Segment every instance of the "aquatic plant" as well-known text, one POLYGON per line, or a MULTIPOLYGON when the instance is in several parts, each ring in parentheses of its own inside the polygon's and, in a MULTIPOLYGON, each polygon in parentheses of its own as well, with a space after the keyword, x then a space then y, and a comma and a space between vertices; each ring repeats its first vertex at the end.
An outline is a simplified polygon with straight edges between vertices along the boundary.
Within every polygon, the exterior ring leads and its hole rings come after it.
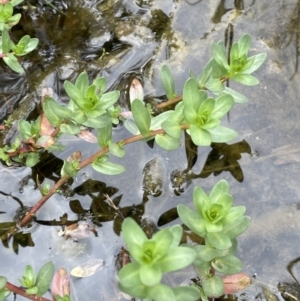
MULTIPOLYGON (((51 187, 47 181, 39 186, 42 197, 27 213, 19 223, 21 227, 29 223, 39 209, 70 177, 74 177, 78 171, 89 165, 102 174, 115 175, 125 171, 125 167, 110 161, 110 156, 125 157, 125 145, 138 141, 148 141, 152 139, 165 150, 174 150, 180 146, 182 132, 186 131, 196 145, 207 146, 214 142, 229 142, 238 135, 234 130, 221 126, 221 120, 230 110, 234 103, 242 103, 248 101, 245 96, 225 86, 227 80, 233 80, 250 87, 259 83, 252 74, 265 60, 267 54, 258 54, 248 58, 251 39, 247 33, 231 46, 229 63, 223 42, 213 43, 211 48, 212 57, 198 77, 191 73, 184 86, 182 96, 176 94, 173 75, 167 66, 163 66, 161 70, 162 81, 168 100, 151 108, 148 103, 145 107, 141 85, 139 91, 130 93, 131 112, 121 113, 121 109, 115 105, 119 97, 119 91, 106 92, 106 79, 98 78, 90 82, 86 71, 80 74, 74 84, 68 81, 63 84, 70 100, 66 106, 58 104, 47 89, 42 96, 42 113, 35 121, 19 120, 20 136, 15 138, 13 143, 0 148, 0 158, 7 166, 16 163, 32 167, 40 161, 41 153, 59 151, 65 148, 59 141, 61 134, 76 135, 85 140, 97 142, 101 149, 83 161, 80 152, 75 152, 65 160, 61 172, 61 179, 51 187), (113 135, 113 126, 121 120, 132 136, 115 142, 113 135), (166 107, 174 104, 175 108, 153 116, 154 109, 166 107), (98 131, 97 137, 87 131, 87 126, 98 131)), ((149 239, 132 219, 124 219, 122 227, 122 235, 126 243, 133 262, 126 265, 119 271, 119 288, 128 294, 150 301, 182 300, 183 293, 186 300, 206 299, 222 295, 226 290, 227 282, 217 274, 231 275, 238 273, 242 267, 241 261, 234 256, 236 249, 236 237, 246 230, 250 222, 249 217, 244 216, 244 206, 232 207, 233 199, 229 192, 229 187, 227 181, 221 180, 214 187, 208 196, 199 186, 195 188, 193 197, 196 212, 182 204, 178 206, 178 214, 186 226, 192 231, 204 238, 204 245, 188 246, 180 246, 182 228, 178 225, 163 229, 149 239), (192 286, 172 288, 161 282, 163 273, 181 269, 193 263, 200 282, 192 286)), ((7 289, 17 292, 14 288, 8 286, 5 278, 0 276, 0 301, 4 299, 7 289)), ((15 223, 11 223, 9 229, 2 235, 7 241, 16 234, 19 229, 15 223)), ((24 283, 29 280, 29 289, 35 286, 33 279, 26 278, 24 283)), ((244 275, 237 274, 236 283, 243 282, 244 275)))
POLYGON ((14 7, 18 5, 25 0, 9 0, 7 1, 0 1, 0 34, 1 32, 0 41, 0 58, 3 58, 4 62, 14 71, 18 73, 24 73, 24 69, 19 62, 18 58, 25 55, 34 50, 37 46, 40 41, 36 38, 31 38, 28 34, 22 37, 16 45, 10 37, 9 32, 11 28, 18 23, 21 17, 21 13, 14 14, 14 7))

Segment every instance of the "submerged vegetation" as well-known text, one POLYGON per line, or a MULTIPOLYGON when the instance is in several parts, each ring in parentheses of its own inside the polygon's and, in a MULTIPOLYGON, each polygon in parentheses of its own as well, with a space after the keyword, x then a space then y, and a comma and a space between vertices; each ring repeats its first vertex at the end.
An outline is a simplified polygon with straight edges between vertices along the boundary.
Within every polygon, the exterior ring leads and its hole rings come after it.
MULTIPOLYGON (((1 232, 2 241, 7 242, 20 233, 21 229, 33 220, 37 212, 62 186, 68 179, 75 177, 78 171, 89 165, 99 173, 113 176, 125 172, 125 167, 111 161, 112 156, 123 158, 126 154, 126 145, 133 142, 154 140, 157 145, 168 151, 176 150, 181 144, 183 131, 187 134, 196 146, 209 146, 213 143, 225 143, 237 138, 237 132, 221 125, 222 118, 227 115, 235 103, 243 103, 247 101, 244 95, 226 86, 227 81, 232 80, 246 86, 254 86, 260 82, 251 74, 260 67, 266 58, 266 53, 248 56, 251 40, 250 35, 246 34, 233 44, 228 57, 223 42, 212 43, 211 49, 212 57, 199 75, 191 73, 184 84, 182 96, 176 93, 175 82, 171 71, 165 64, 161 69, 161 77, 167 100, 156 105, 145 104, 142 85, 137 80, 130 90, 130 111, 125 112, 117 105, 120 95, 120 90, 108 91, 105 77, 99 77, 92 80, 87 72, 82 72, 74 82, 66 80, 63 86, 69 98, 67 105, 59 104, 49 88, 43 91, 40 114, 36 120, 18 120, 19 134, 10 145, 6 145, 0 148, 0 160, 7 165, 24 165, 32 167, 39 163, 43 154, 63 151, 65 147, 60 140, 62 134, 81 137, 85 141, 98 143, 100 149, 85 159, 78 150, 65 159, 61 171, 61 177, 52 187, 48 181, 38 184, 42 197, 22 218, 18 223, 10 223, 5 231, 1 232), (114 126, 123 123, 132 136, 117 141, 114 136, 114 126), (161 114, 155 114, 157 108, 166 109, 161 114)), ((203 243, 195 245, 182 244, 183 227, 178 224, 160 230, 149 238, 133 219, 126 217, 111 200, 111 206, 123 221, 121 232, 127 247, 123 255, 122 265, 118 275, 120 291, 146 301, 189 300, 206 300, 228 293, 235 293, 249 284, 249 277, 240 273, 243 264, 235 255, 237 244, 237 237, 247 229, 250 223, 250 218, 244 215, 246 209, 242 206, 234 207, 228 184, 225 180, 220 180, 212 189, 208 196, 200 186, 194 189, 193 199, 196 211, 181 203, 177 208, 177 213, 186 228, 203 239, 203 243), (194 267, 198 279, 190 285, 171 287, 164 283, 163 274, 183 269, 191 265, 194 267), (128 252, 129 256, 127 261, 124 254, 128 252)), ((31 298, 43 296, 53 279, 51 291, 54 300, 70 300, 70 291, 67 272, 60 268, 54 275, 54 267, 52 263, 46 263, 36 276, 31 266, 26 266, 21 282, 22 288, 18 288, 8 282, 4 275, 0 276, 0 301, 12 292, 31 298)), ((9 67, 16 72, 23 72, 23 68, 16 57, 25 55, 39 45, 37 39, 25 36, 16 44, 10 39, 9 29, 19 21, 20 15, 13 16, 13 7, 22 1, 11 1, 0 4, 1 56, 9 67)))

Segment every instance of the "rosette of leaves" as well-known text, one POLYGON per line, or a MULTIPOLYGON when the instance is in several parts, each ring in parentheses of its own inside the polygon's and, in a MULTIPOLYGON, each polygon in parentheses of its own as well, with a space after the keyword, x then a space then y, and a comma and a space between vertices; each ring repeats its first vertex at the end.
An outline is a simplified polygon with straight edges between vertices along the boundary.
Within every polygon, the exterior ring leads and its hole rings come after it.
POLYGON ((214 75, 218 75, 219 78, 223 76, 231 79, 247 86, 251 86, 259 84, 259 80, 251 74, 259 68, 266 59, 266 53, 262 53, 249 57, 248 58, 248 54, 251 42, 251 38, 249 34, 244 34, 238 41, 233 43, 230 52, 230 61, 228 64, 227 57, 224 42, 212 43, 211 49, 214 61, 218 68, 213 71, 214 75))
POLYGON ((193 247, 197 255, 193 263, 196 267, 195 270, 201 281, 202 290, 200 290, 204 296, 213 297, 218 297, 223 294, 224 286, 222 279, 211 271, 217 271, 224 274, 235 274, 241 271, 242 267, 242 263, 238 258, 234 256, 237 246, 236 237, 245 231, 248 227, 250 223, 250 217, 244 216, 245 206, 239 206, 233 207, 233 199, 229 192, 229 187, 227 181, 221 179, 213 188, 209 196, 199 187, 194 188, 193 201, 197 211, 193 211, 183 204, 178 205, 177 209, 180 218, 189 229, 201 236, 205 239, 205 245, 199 245, 193 247))
POLYGON ((197 289, 190 287, 183 287, 183 286, 172 288, 162 283, 161 280, 164 273, 179 270, 191 264, 194 260, 196 256, 195 252, 192 248, 178 246, 182 236, 182 227, 178 225, 172 226, 171 228, 161 230, 154 235, 150 240, 136 222, 130 218, 126 218, 122 225, 122 235, 125 241, 131 256, 134 261, 129 263, 122 268, 118 274, 119 280, 119 286, 122 291, 132 296, 148 300, 164 301, 169 300, 197 300, 200 296, 197 289))
POLYGON ((193 77, 187 80, 184 86, 183 93, 183 99, 184 107, 183 112, 185 120, 189 124, 189 128, 187 131, 191 136, 192 140, 196 145, 203 146, 209 146, 212 142, 216 142, 220 143, 229 141, 237 137, 237 133, 233 130, 220 125, 220 120, 231 108, 234 102, 232 95, 226 94, 222 95, 215 99, 207 96, 206 92, 202 90, 198 90, 198 83, 193 77))
POLYGON ((13 70, 18 73, 24 73, 24 69, 18 61, 18 57, 23 56, 34 50, 37 46, 40 41, 36 38, 32 38, 28 35, 23 36, 17 44, 16 44, 10 39, 8 30, 4 27, 0 41, 0 53, 2 53, 4 62, 13 70))
POLYGON ((112 122, 112 119, 108 111, 117 101, 119 98, 120 92, 116 90, 105 93, 104 92, 106 88, 106 79, 102 77, 95 79, 90 86, 88 75, 86 72, 82 72, 78 77, 75 84, 68 81, 64 81, 64 87, 70 98, 68 108, 71 112, 72 119, 77 123, 86 126, 96 128, 101 128, 112 122))

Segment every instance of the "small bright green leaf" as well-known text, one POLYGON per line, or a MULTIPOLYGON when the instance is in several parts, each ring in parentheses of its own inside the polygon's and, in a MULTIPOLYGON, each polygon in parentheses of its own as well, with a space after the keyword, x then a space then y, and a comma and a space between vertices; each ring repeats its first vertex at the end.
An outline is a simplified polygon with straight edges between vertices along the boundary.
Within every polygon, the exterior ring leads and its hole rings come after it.
POLYGON ((265 60, 267 56, 267 54, 265 53, 261 53, 254 56, 248 58, 248 60, 255 59, 251 66, 249 68, 245 69, 243 69, 243 74, 250 74, 257 70, 263 63, 265 60))
POLYGON ((225 235, 222 230, 222 234, 221 232, 211 232, 207 233, 207 238, 210 244, 216 248, 221 250, 230 248, 232 244, 230 238, 226 235, 225 235))
POLYGON ((3 57, 4 62, 14 71, 21 74, 25 72, 23 68, 18 61, 18 60, 14 55, 13 53, 7 53, 7 56, 5 57, 3 57))
POLYGON ((210 59, 206 66, 204 68, 202 72, 198 78, 198 83, 201 88, 204 88, 206 83, 208 80, 212 72, 213 63, 213 59, 210 59))
POLYGON ((63 166, 61 170, 61 174, 62 176, 67 175, 71 177, 74 177, 77 173, 77 169, 75 168, 74 167, 72 163, 65 160, 64 159, 64 163, 63 166))
POLYGON ((226 70, 230 70, 230 68, 227 61, 226 55, 224 52, 222 45, 213 42, 211 48, 212 54, 214 59, 218 66, 221 70, 223 72, 226 70))
POLYGON ((206 94, 204 91, 205 95, 201 96, 198 89, 198 85, 196 80, 192 78, 189 78, 184 85, 183 92, 183 97, 184 107, 185 105, 184 112, 186 108, 194 109, 195 112, 198 112, 201 102, 203 98, 205 99, 207 97, 204 97, 206 94))
POLYGON ((133 117, 140 132, 144 137, 147 137, 149 133, 150 129, 151 121, 151 117, 147 109, 141 101, 137 99, 136 99, 132 102, 132 106, 131 106, 133 117))
POLYGON ((139 284, 140 283, 141 283, 139 276, 139 271, 140 265, 137 263, 129 263, 126 265, 119 271, 118 276, 121 283, 124 287, 131 287, 139 284))
POLYGON ((129 249, 130 251, 131 247, 131 243, 135 244, 136 245, 141 245, 148 240, 147 236, 137 223, 136 221, 131 218, 127 218, 123 221, 122 226, 122 236, 125 242, 129 249))
POLYGON ((162 123, 162 127, 168 135, 176 139, 180 139, 181 135, 181 131, 182 131, 180 126, 174 122, 167 120, 162 123))
POLYGON ((33 287, 26 289, 26 293, 29 295, 36 294, 38 293, 38 287, 37 286, 33 286, 33 287))
POLYGON ((48 262, 42 267, 38 273, 36 281, 36 286, 38 287, 38 291, 36 295, 39 297, 45 294, 47 291, 51 283, 53 275, 54 275, 54 266, 52 262, 48 262))
POLYGON ((75 85, 68 81, 65 81, 64 83, 64 87, 66 92, 72 101, 74 101, 77 106, 82 109, 85 110, 86 104, 85 105, 84 95, 75 85))
POLYGON ((106 115, 100 115, 102 116, 94 117, 88 117, 87 121, 83 123, 83 125, 94 128, 102 128, 108 125, 109 124, 111 124, 111 117, 110 117, 106 115))
POLYGON ((223 83, 222 83, 220 79, 216 78, 214 79, 212 78, 206 82, 205 87, 209 90, 215 93, 218 93, 224 90, 224 88, 225 88, 223 83))
MULTIPOLYGON (((197 126, 192 124, 190 127, 190 133, 193 143, 199 146, 210 146, 212 141, 214 142, 216 142, 212 140, 211 133, 210 134, 211 129, 207 130, 206 129, 202 129, 197 126)), ((212 129, 213 131, 214 129, 214 128, 212 129)))
POLYGON ((249 227, 251 219, 247 216, 242 216, 239 218, 234 222, 230 224, 225 226, 222 231, 222 233, 223 233, 231 239, 235 238, 239 235, 241 234, 249 227))
POLYGON ((173 76, 168 66, 167 65, 163 65, 161 69, 161 76, 163 85, 167 98, 170 99, 174 97, 175 93, 175 84, 173 76))
POLYGON ((7 280, 4 276, 0 276, 0 291, 4 289, 6 285, 7 281, 7 280))
POLYGON ((222 278, 216 275, 202 281, 201 284, 205 294, 207 296, 210 298, 216 298, 221 296, 224 292, 224 284, 222 278))
POLYGON ((158 264, 150 265, 142 264, 140 267, 140 276, 141 282, 145 285, 150 286, 158 285, 162 278, 162 272, 159 265, 158 264))
POLYGON ((235 274, 240 272, 242 268, 243 264, 242 263, 238 258, 231 254, 229 254, 220 258, 217 258, 211 262, 212 265, 215 270, 221 273, 229 275, 235 274))
POLYGON ((88 74, 85 72, 81 72, 83 73, 80 73, 76 80, 75 85, 79 90, 82 94, 83 95, 85 95, 87 88, 88 90, 89 85, 89 81, 88 74))
POLYGON ((180 139, 176 139, 165 134, 160 134, 162 135, 156 135, 155 138, 155 142, 161 147, 166 150, 173 150, 177 149, 180 145, 180 139))
POLYGON ((114 143, 110 142, 112 143, 109 143, 109 149, 111 154, 120 158, 123 158, 125 155, 125 150, 124 148, 119 146, 118 144, 114 143))
POLYGON ((170 110, 168 111, 166 111, 152 118, 151 117, 151 121, 150 130, 154 131, 162 128, 162 124, 165 120, 169 119, 171 115, 172 115, 174 111, 170 110))
POLYGON ((235 81, 247 86, 253 86, 259 84, 259 80, 255 77, 249 74, 234 74, 236 75, 232 75, 230 78, 235 81))
POLYGON ((70 135, 75 135, 80 133, 81 132, 80 128, 77 124, 73 123, 69 123, 67 124, 61 124, 60 129, 62 133, 70 135))
POLYGON ((200 293, 198 289, 194 287, 183 286, 173 287, 172 289, 176 297, 176 301, 195 301, 199 299, 200 299, 200 293))
POLYGON ((211 137, 211 141, 214 142, 219 143, 228 142, 236 138, 237 136, 237 132, 231 129, 218 125, 217 127, 210 129, 206 130, 210 132, 211 137))
POLYGON ((213 204, 214 203, 215 203, 222 194, 229 194, 229 185, 227 181, 223 179, 219 181, 218 181, 214 186, 211 191, 209 195, 209 197, 213 204))
POLYGON ((224 115, 228 113, 228 112, 232 107, 234 103, 233 97, 231 95, 227 94, 223 94, 215 99, 215 104, 211 117, 215 119, 219 119, 223 117, 224 115))
POLYGON ((113 124, 109 123, 107 125, 99 129, 98 130, 98 142, 99 146, 103 148, 104 147, 108 145, 109 141, 111 141, 112 137, 112 125, 113 124))
POLYGON ((31 284, 29 285, 30 287, 34 285, 35 283, 35 274, 32 266, 28 265, 26 265, 23 275, 23 277, 25 277, 30 280, 31 284))
POLYGON ((175 294, 174 293, 172 289, 168 286, 164 284, 160 283, 148 289, 148 291, 150 296, 153 300, 162 301, 172 301, 176 300, 175 294))
POLYGON ((238 44, 239 54, 238 52, 239 57, 242 57, 244 55, 248 55, 249 48, 251 43, 251 38, 249 34, 245 34, 238 40, 238 44))
POLYGON ((26 163, 25 163, 27 167, 32 167, 36 165, 39 161, 39 153, 36 153, 33 152, 29 153, 26 157, 26 163))
POLYGON ((120 96, 120 91, 114 90, 116 91, 111 91, 104 94, 102 96, 100 100, 100 108, 103 110, 105 110, 109 108, 117 102, 120 96))
POLYGON ((8 20, 13 14, 13 7, 11 3, 8 2, 6 3, 2 6, 1 15, 1 16, 4 20, 4 22, 8 21, 8 20))
POLYGON ((107 162, 98 162, 96 161, 92 163, 92 166, 97 172, 102 173, 108 175, 116 175, 124 172, 125 171, 125 167, 121 165, 106 161, 107 162))
POLYGON ((8 31, 5 27, 2 32, 2 51, 5 55, 6 54, 10 51, 10 39, 8 31))
POLYGON ((242 94, 238 92, 237 92, 234 90, 227 87, 225 87, 225 88, 220 95, 225 95, 225 94, 229 95, 233 97, 235 103, 244 103, 248 102, 248 98, 242 94))
POLYGON ((243 206, 235 206, 237 207, 232 207, 227 214, 225 219, 223 220, 223 224, 228 224, 232 223, 242 216, 245 212, 246 208, 243 206))
POLYGON ((177 247, 179 248, 171 249, 168 254, 168 255, 159 261, 159 265, 162 272, 169 272, 179 270, 184 268, 188 266, 193 262, 196 257, 196 253, 195 252, 192 248, 186 247, 177 247))
POLYGON ((195 250, 196 254, 196 258, 204 262, 208 262, 217 257, 221 255, 222 255, 222 250, 219 250, 213 247, 205 245, 197 245, 192 248, 195 250))

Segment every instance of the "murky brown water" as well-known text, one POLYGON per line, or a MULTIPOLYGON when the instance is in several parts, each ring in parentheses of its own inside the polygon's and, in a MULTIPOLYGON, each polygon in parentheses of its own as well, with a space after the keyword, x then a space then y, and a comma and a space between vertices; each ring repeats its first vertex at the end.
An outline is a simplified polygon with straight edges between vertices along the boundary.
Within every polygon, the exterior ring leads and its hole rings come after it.
MULTIPOLYGON (((210 57, 210 45, 212 41, 224 40, 228 44, 247 32, 252 36, 251 53, 267 52, 267 62, 255 73, 261 82, 259 86, 248 88, 229 83, 249 98, 249 103, 235 106, 230 114, 230 126, 240 133, 233 146, 215 145, 211 148, 189 149, 187 157, 183 141, 181 149, 169 152, 140 143, 126 146, 126 160, 115 159, 126 166, 126 173, 113 177, 99 175, 90 168, 81 171, 73 181, 64 186, 62 195, 54 195, 38 213, 37 219, 43 221, 58 220, 66 212, 68 220, 86 219, 96 224, 98 236, 92 235, 77 243, 58 236, 59 226, 53 227, 35 224, 32 230, 33 247, 22 247, 32 241, 8 242, 9 248, 0 247, 0 273, 16 284, 26 264, 31 264, 37 269, 51 259, 57 268, 62 267, 69 269, 90 259, 105 259, 105 268, 89 278, 73 279, 73 300, 123 300, 116 288, 115 259, 124 244, 119 236, 120 222, 104 197, 105 192, 118 202, 123 214, 138 219, 147 218, 160 226, 173 224, 176 216, 172 210, 181 202, 191 204, 193 187, 200 185, 208 191, 219 179, 224 178, 230 183, 231 191, 237 204, 246 205, 248 214, 252 219, 251 227, 239 239, 238 255, 244 263, 244 273, 257 275, 257 283, 240 296, 240 300, 272 300, 263 294, 260 282, 282 300, 276 288, 279 282, 294 282, 287 270, 287 264, 299 256, 300 220, 299 204, 300 190, 299 181, 300 159, 299 149, 300 73, 298 68, 300 21, 300 3, 295 0, 198 1, 194 5, 182 0, 124 1, 123 0, 55 2, 68 16, 60 15, 42 1, 30 1, 33 7, 21 10, 23 15, 22 22, 14 31, 16 38, 27 33, 40 39, 39 49, 26 58, 27 75, 23 76, 16 75, 0 63, 0 118, 5 119, 13 112, 14 118, 33 116, 42 87, 51 87, 61 103, 67 101, 61 85, 65 79, 72 80, 83 70, 88 70, 91 77, 102 75, 107 77, 109 88, 122 90, 120 104, 126 108, 130 82, 135 77, 143 79, 146 99, 152 102, 164 93, 159 76, 160 67, 167 62, 175 77, 177 92, 181 92, 190 69, 197 75, 210 57), (160 194, 146 188, 143 173, 146 164, 154 159, 158 161, 159 183, 160 194), (163 215, 169 209, 170 215, 163 215)), ((37 173, 41 182, 45 178, 57 181, 62 160, 75 150, 81 150, 84 158, 93 153, 97 147, 74 138, 64 137, 68 149, 55 157, 50 156, 34 169, 24 168, 7 169, 1 166, 0 203, 0 222, 11 222, 22 201, 24 206, 32 206, 40 197, 35 182, 37 173)), ((116 140, 129 136, 124 128, 116 128, 116 140)), ((194 277, 193 270, 181 274, 182 281, 194 277)), ((1 136, 7 142, 15 133, 14 128, 1 136)), ((300 269, 296 263, 293 270, 296 278, 300 280, 300 269)))

